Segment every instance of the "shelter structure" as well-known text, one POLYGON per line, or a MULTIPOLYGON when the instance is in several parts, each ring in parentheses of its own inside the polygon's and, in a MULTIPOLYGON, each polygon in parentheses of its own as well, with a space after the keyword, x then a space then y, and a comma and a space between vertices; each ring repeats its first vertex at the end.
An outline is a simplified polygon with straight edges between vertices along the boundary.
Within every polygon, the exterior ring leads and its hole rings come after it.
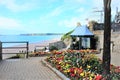
MULTIPOLYGON (((85 47, 84 47, 82 43, 84 42, 85 43, 89 44, 90 44, 90 47, 88 48, 92 48, 91 47, 90 41, 91 39, 89 38, 94 37, 94 34, 90 31, 86 25, 82 26, 78 25, 80 26, 77 26, 74 30, 70 35, 72 36, 70 37, 78 37, 79 41, 79 49, 87 48, 85 47), (89 39, 89 43, 87 41, 87 39, 89 39)), ((73 39, 72 42, 73 44, 73 39)))

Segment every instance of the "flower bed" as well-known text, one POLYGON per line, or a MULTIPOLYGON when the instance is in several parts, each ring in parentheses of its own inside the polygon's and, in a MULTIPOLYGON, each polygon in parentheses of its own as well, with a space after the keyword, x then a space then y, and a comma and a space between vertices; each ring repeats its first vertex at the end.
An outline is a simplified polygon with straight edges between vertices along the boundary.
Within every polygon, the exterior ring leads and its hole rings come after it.
MULTIPOLYGON (((48 62, 54 67, 64 74, 72 80, 106 80, 104 76, 103 74, 102 76, 102 70, 103 72, 102 66, 102 62, 99 58, 98 59, 95 55, 97 51, 95 50, 78 50, 80 51, 72 50, 69 50, 65 51, 54 51, 52 55, 47 58, 46 61, 48 62)), ((111 65, 111 75, 113 80, 120 80, 120 67, 116 67, 113 65, 111 65)))
POLYGON ((51 52, 37 51, 39 52, 34 52, 28 55, 31 57, 35 57, 42 56, 47 56, 51 54, 51 52))

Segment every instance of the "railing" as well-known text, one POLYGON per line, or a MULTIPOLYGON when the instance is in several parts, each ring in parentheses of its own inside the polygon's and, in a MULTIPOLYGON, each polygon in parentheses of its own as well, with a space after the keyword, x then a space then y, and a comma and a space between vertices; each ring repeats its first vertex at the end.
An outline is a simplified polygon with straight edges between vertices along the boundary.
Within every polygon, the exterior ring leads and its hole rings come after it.
POLYGON ((29 46, 29 42, 23 41, 21 42, 0 42, 0 60, 2 60, 2 54, 22 54, 26 54, 26 58, 28 58, 28 52, 29 46), (4 47, 3 44, 14 44, 15 43, 19 44, 18 43, 20 44, 21 43, 27 44, 25 46, 24 44, 21 48, 21 46, 9 47, 4 47), (25 51, 27 52, 9 52, 5 53, 7 52, 4 53, 3 50, 6 50, 10 49, 8 50, 16 49, 14 50, 20 49, 18 50, 23 49, 27 50, 25 51))

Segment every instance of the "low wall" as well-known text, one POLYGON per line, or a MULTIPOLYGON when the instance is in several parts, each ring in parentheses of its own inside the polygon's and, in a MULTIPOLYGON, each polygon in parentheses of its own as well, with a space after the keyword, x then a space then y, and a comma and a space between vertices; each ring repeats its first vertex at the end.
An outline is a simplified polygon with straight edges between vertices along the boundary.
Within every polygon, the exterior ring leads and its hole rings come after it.
MULTIPOLYGON (((120 53, 120 40, 119 42, 120 38, 120 34, 119 36, 120 32, 111 32, 111 53, 120 53)), ((101 52, 103 51, 103 46, 104 36, 103 31, 98 31, 100 32, 94 32, 97 37, 98 35, 98 42, 97 49, 102 51, 101 52)))
POLYGON ((62 41, 56 41, 58 42, 50 43, 49 42, 49 47, 54 46, 58 48, 58 49, 62 49, 67 47, 66 46, 64 42, 62 41))

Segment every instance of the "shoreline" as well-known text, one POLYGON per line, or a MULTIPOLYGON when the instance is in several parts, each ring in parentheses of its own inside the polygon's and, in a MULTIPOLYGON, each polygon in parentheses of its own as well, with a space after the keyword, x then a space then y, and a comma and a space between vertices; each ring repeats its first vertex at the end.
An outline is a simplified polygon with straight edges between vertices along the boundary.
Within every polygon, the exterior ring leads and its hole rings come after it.
MULTIPOLYGON (((38 47, 36 46, 40 47, 39 46, 42 47, 42 48, 48 46, 49 46, 49 43, 53 43, 61 40, 58 38, 55 39, 47 40, 39 42, 31 43, 29 45, 29 51, 34 51, 35 47, 38 47)), ((41 48, 40 48, 40 49, 41 49, 41 48)))

